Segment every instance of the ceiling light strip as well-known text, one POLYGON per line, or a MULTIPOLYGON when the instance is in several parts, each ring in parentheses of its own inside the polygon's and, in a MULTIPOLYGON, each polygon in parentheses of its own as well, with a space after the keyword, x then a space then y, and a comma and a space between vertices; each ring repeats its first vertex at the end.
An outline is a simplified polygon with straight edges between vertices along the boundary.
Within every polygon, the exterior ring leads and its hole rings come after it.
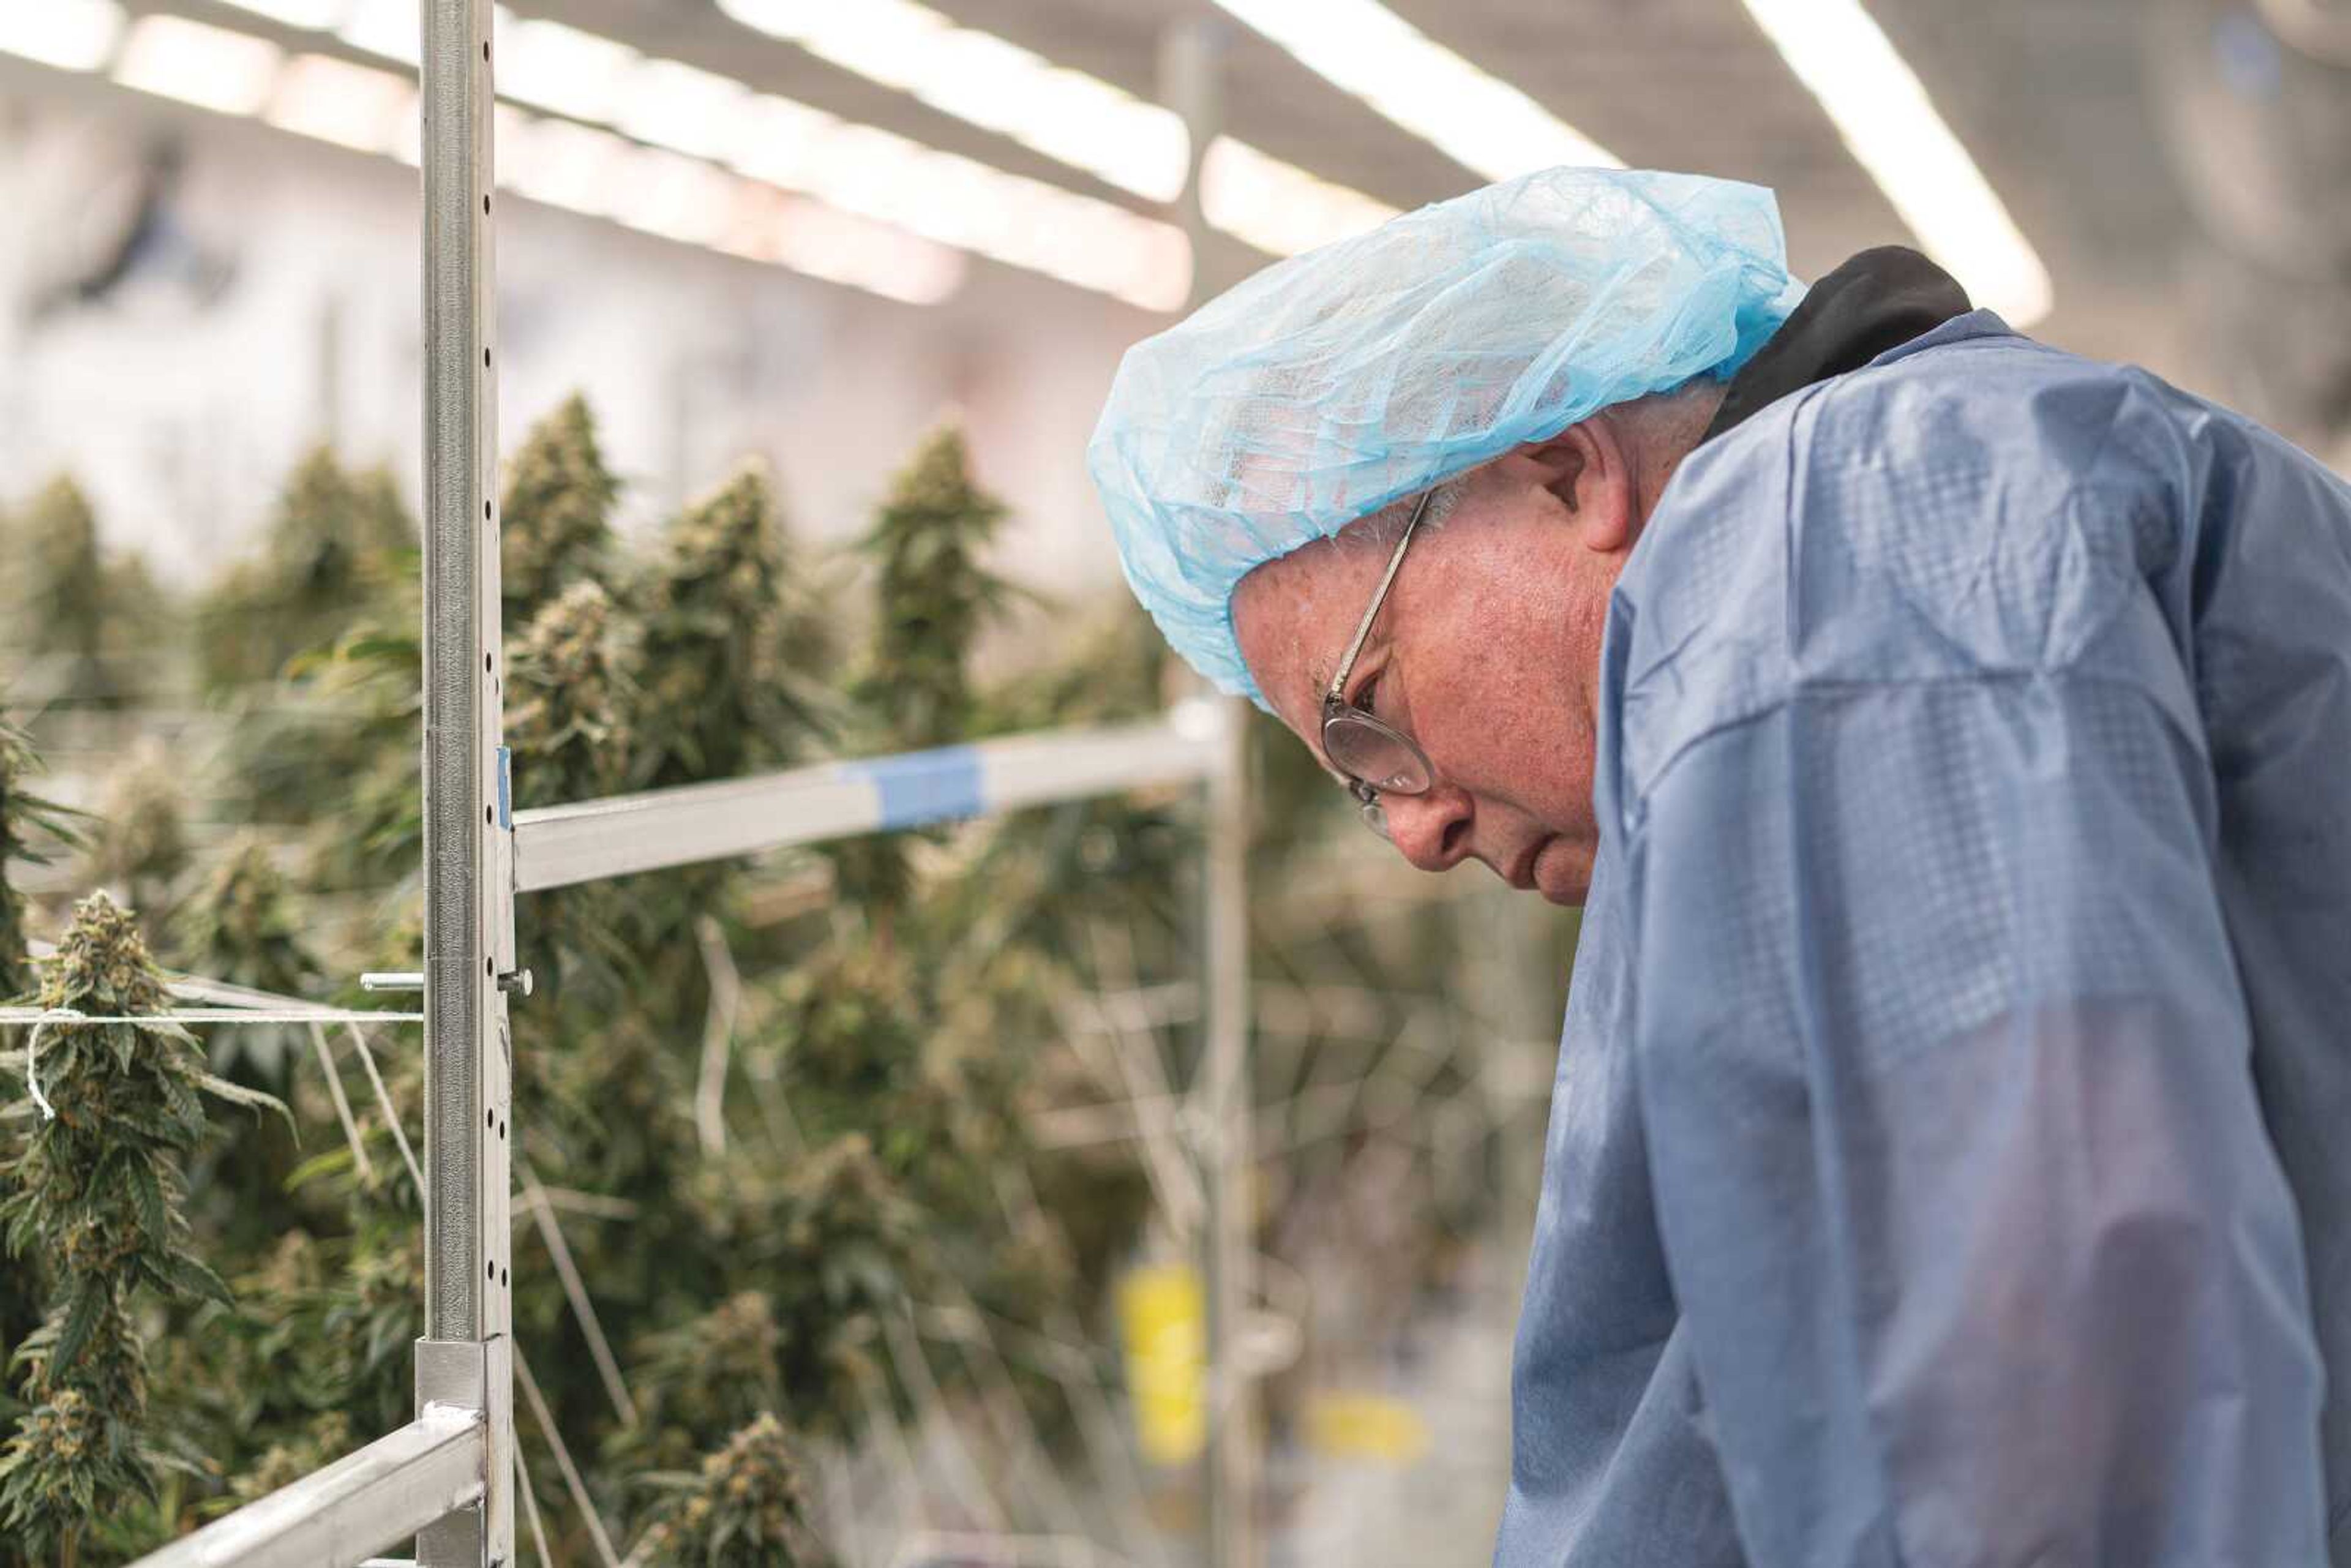
POLYGON ((992 131, 1152 202, 1171 202, 1180 193, 1186 174, 1187 141, 1180 117, 1090 75, 1061 67, 999 37, 958 24, 915 0, 862 0, 849 5, 831 0, 717 0, 719 8, 742 25, 804 49, 837 67, 908 95, 940 111, 992 131))
POLYGON ((122 7, 113 0, 41 0, 37 4, 0 4, 0 52, 65 70, 93 71, 104 68, 111 59, 126 23, 122 7))
POLYGON ((1500 180, 1562 164, 1622 168, 1622 160, 1516 89, 1429 38, 1376 0, 1213 0, 1219 7, 1284 49, 1306 68, 1364 102, 1368 108, 1489 180, 1500 180))
MULTIPOLYGON (((763 262, 907 303, 936 304, 959 287, 967 266, 963 251, 729 173, 710 160, 641 145, 614 134, 500 106, 501 183, 534 199, 738 257, 763 262)), ((46 0, 37 7, 0 6, 0 51, 63 70, 107 69, 119 85, 364 152, 415 161, 417 92, 412 77, 321 54, 287 55, 270 40, 159 12, 129 22, 116 0, 46 0)), ((283 20, 298 15, 298 0, 253 1, 243 7, 283 20)))
MULTIPOLYGON (((1170 203, 1181 193, 1186 171, 1187 137, 1179 115, 1107 81, 1053 62, 990 33, 964 26, 914 0, 717 0, 720 10, 747 27, 806 50, 841 68, 914 98, 935 110, 992 132, 1149 202, 1170 203)), ((1358 233, 1395 214, 1395 209, 1228 138, 1221 138, 1203 167, 1203 199, 1210 225, 1270 254, 1286 256, 1358 233)))
POLYGON ((284 53, 276 45, 249 34, 208 26, 161 12, 141 16, 131 28, 111 72, 117 84, 229 115, 257 115, 268 99, 284 53))
POLYGON ((2054 301, 2047 268, 1964 147, 1935 109, 1921 82, 1858 0, 1744 0, 1747 9, 1797 77, 1820 103, 1849 149, 1931 256, 1953 274, 1974 299, 2022 329, 2045 317, 2054 301))

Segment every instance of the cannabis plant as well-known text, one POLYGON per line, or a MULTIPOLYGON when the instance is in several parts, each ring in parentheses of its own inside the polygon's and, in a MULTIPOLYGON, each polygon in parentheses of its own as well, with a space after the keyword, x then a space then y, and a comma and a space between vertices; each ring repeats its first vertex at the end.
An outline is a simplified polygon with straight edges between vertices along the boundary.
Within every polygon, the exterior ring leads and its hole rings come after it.
MULTIPOLYGON (((963 434, 950 425, 929 435, 898 476, 859 551, 875 564, 875 623, 861 670, 852 686, 857 750, 878 753, 929 748, 972 737, 980 705, 969 666, 975 641, 1004 612, 1013 594, 1008 584, 985 569, 982 559, 1007 510, 974 481, 963 434)), ((841 843, 830 852, 845 901, 868 908, 885 941, 914 891, 904 836, 878 835, 841 843)))
POLYGON ((28 1048, 4 1060, 25 1081, 41 1116, 6 1166, 7 1194, 0 1212, 11 1257, 39 1256, 54 1281, 47 1319, 13 1357, 32 1411, 0 1455, 0 1525, 37 1560, 74 1563, 85 1535, 131 1495, 155 1500, 156 1457, 146 1439, 147 1354, 131 1309, 142 1292, 164 1301, 229 1300, 226 1286, 194 1253, 185 1216, 183 1165, 205 1133, 204 1092, 248 1105, 277 1103, 208 1075, 198 1043, 167 1017, 168 993, 131 917, 100 893, 85 901, 54 957, 45 962, 38 1004, 99 1017, 134 1017, 133 1022, 38 1025, 28 1048))
POLYGON ((169 918, 177 886, 190 862, 192 854, 185 818, 185 777, 159 745, 148 744, 115 771, 95 814, 89 870, 92 882, 118 892, 130 906, 151 923, 169 918))
POLYGON ((33 792, 29 781, 42 770, 41 758, 29 734, 0 711, 0 998, 17 998, 31 989, 35 979, 28 955, 25 894, 9 881, 13 864, 47 865, 47 843, 77 848, 80 841, 77 812, 33 792))
POLYGON ((784 1407, 782 1372, 785 1331, 767 1293, 752 1289, 736 1293, 708 1311, 642 1337, 631 1360, 642 1394, 637 1422, 615 1428, 607 1445, 608 1455, 626 1474, 683 1469, 760 1414, 784 1407))
MULTIPOLYGON (((25 895, 9 879, 12 865, 48 863, 45 847, 49 841, 69 847, 78 844, 76 813, 32 792, 29 781, 41 769, 40 758, 28 734, 0 713, 0 999, 16 999, 31 991, 37 977, 28 953, 25 895)), ((42 1270, 34 1259, 0 1271, 0 1359, 34 1330, 42 1316, 42 1270)), ((22 1413, 6 1393, 5 1378, 0 1378, 0 1419, 13 1418, 22 1413)), ((14 1180, 0 1166, 0 1207, 4 1208, 14 1180)))
POLYGON ((791 667, 789 653, 809 608, 797 590, 767 468, 747 463, 709 497, 689 507, 667 527, 630 598, 643 618, 638 675, 648 723, 636 738, 635 782, 646 788, 726 778, 797 759, 818 727, 804 676, 791 667))
MULTIPOLYGON (((266 840, 250 831, 229 840, 217 854, 200 886, 181 911, 178 951, 185 957, 183 967, 206 977, 259 991, 298 997, 311 993, 320 978, 319 966, 306 946, 290 885, 266 840)), ((243 1052, 267 1055, 252 1042, 267 1037, 268 1030, 240 1030, 243 1052)))
POLYGON ((330 450, 321 447, 306 455, 287 482, 256 557, 235 566, 205 599, 199 610, 200 663, 207 685, 219 690, 275 679, 295 658, 346 635, 357 617, 380 600, 386 584, 415 549, 416 532, 387 474, 355 478, 339 465, 330 450))
POLYGON ((612 587, 613 547, 611 521, 621 484, 605 464, 589 408, 577 392, 531 429, 508 467, 501 520, 502 588, 505 623, 511 629, 524 626, 569 587, 583 583, 612 587))
POLYGON ((704 1458, 696 1473, 655 1475, 647 1480, 669 1494, 658 1519, 632 1559, 653 1568, 826 1568, 833 1561, 810 1524, 808 1464, 799 1446, 773 1414, 762 1414, 704 1458))
POLYGON ((68 477, 59 476, 37 494, 26 507, 16 533, 22 550, 22 583, 13 637, 44 673, 40 695, 73 702, 104 701, 114 695, 106 661, 110 622, 120 609, 102 554, 96 517, 86 493, 68 477))

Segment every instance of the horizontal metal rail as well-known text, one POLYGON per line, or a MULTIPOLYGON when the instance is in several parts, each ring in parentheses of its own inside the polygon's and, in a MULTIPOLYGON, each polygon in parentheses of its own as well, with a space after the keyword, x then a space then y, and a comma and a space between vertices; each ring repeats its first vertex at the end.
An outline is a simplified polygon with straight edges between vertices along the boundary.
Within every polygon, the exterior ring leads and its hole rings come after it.
POLYGON ((838 762, 739 779, 686 786, 515 813, 513 820, 517 892, 532 893, 612 877, 1108 794, 1144 785, 1204 780, 1218 768, 1224 711, 1211 703, 1191 701, 1148 724, 1052 731, 872 759, 838 762))
POLYGON ((353 1568, 482 1496, 486 1458, 486 1423, 480 1410, 432 1404, 417 1419, 334 1463, 139 1560, 134 1568, 353 1568))

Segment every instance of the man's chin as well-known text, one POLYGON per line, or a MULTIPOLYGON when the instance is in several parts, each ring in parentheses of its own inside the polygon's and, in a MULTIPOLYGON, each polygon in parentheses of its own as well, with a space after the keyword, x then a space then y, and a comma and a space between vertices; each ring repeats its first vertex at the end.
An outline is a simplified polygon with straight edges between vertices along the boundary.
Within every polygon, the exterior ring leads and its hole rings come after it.
POLYGON ((1556 836, 1543 845, 1531 869, 1533 888, 1547 903, 1564 907, 1581 906, 1589 892, 1593 857, 1590 848, 1563 835, 1556 836))

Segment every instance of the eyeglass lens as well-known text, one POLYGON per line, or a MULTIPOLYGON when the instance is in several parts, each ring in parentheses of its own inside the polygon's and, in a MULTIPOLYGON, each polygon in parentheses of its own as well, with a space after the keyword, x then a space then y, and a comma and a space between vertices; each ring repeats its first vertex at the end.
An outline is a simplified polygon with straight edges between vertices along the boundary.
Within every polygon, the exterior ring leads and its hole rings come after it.
POLYGON ((1390 727, 1365 715, 1344 712, 1333 714, 1323 726, 1322 737, 1326 756, 1334 766, 1376 791, 1416 795, 1428 789, 1432 783, 1427 766, 1417 747, 1390 727))

